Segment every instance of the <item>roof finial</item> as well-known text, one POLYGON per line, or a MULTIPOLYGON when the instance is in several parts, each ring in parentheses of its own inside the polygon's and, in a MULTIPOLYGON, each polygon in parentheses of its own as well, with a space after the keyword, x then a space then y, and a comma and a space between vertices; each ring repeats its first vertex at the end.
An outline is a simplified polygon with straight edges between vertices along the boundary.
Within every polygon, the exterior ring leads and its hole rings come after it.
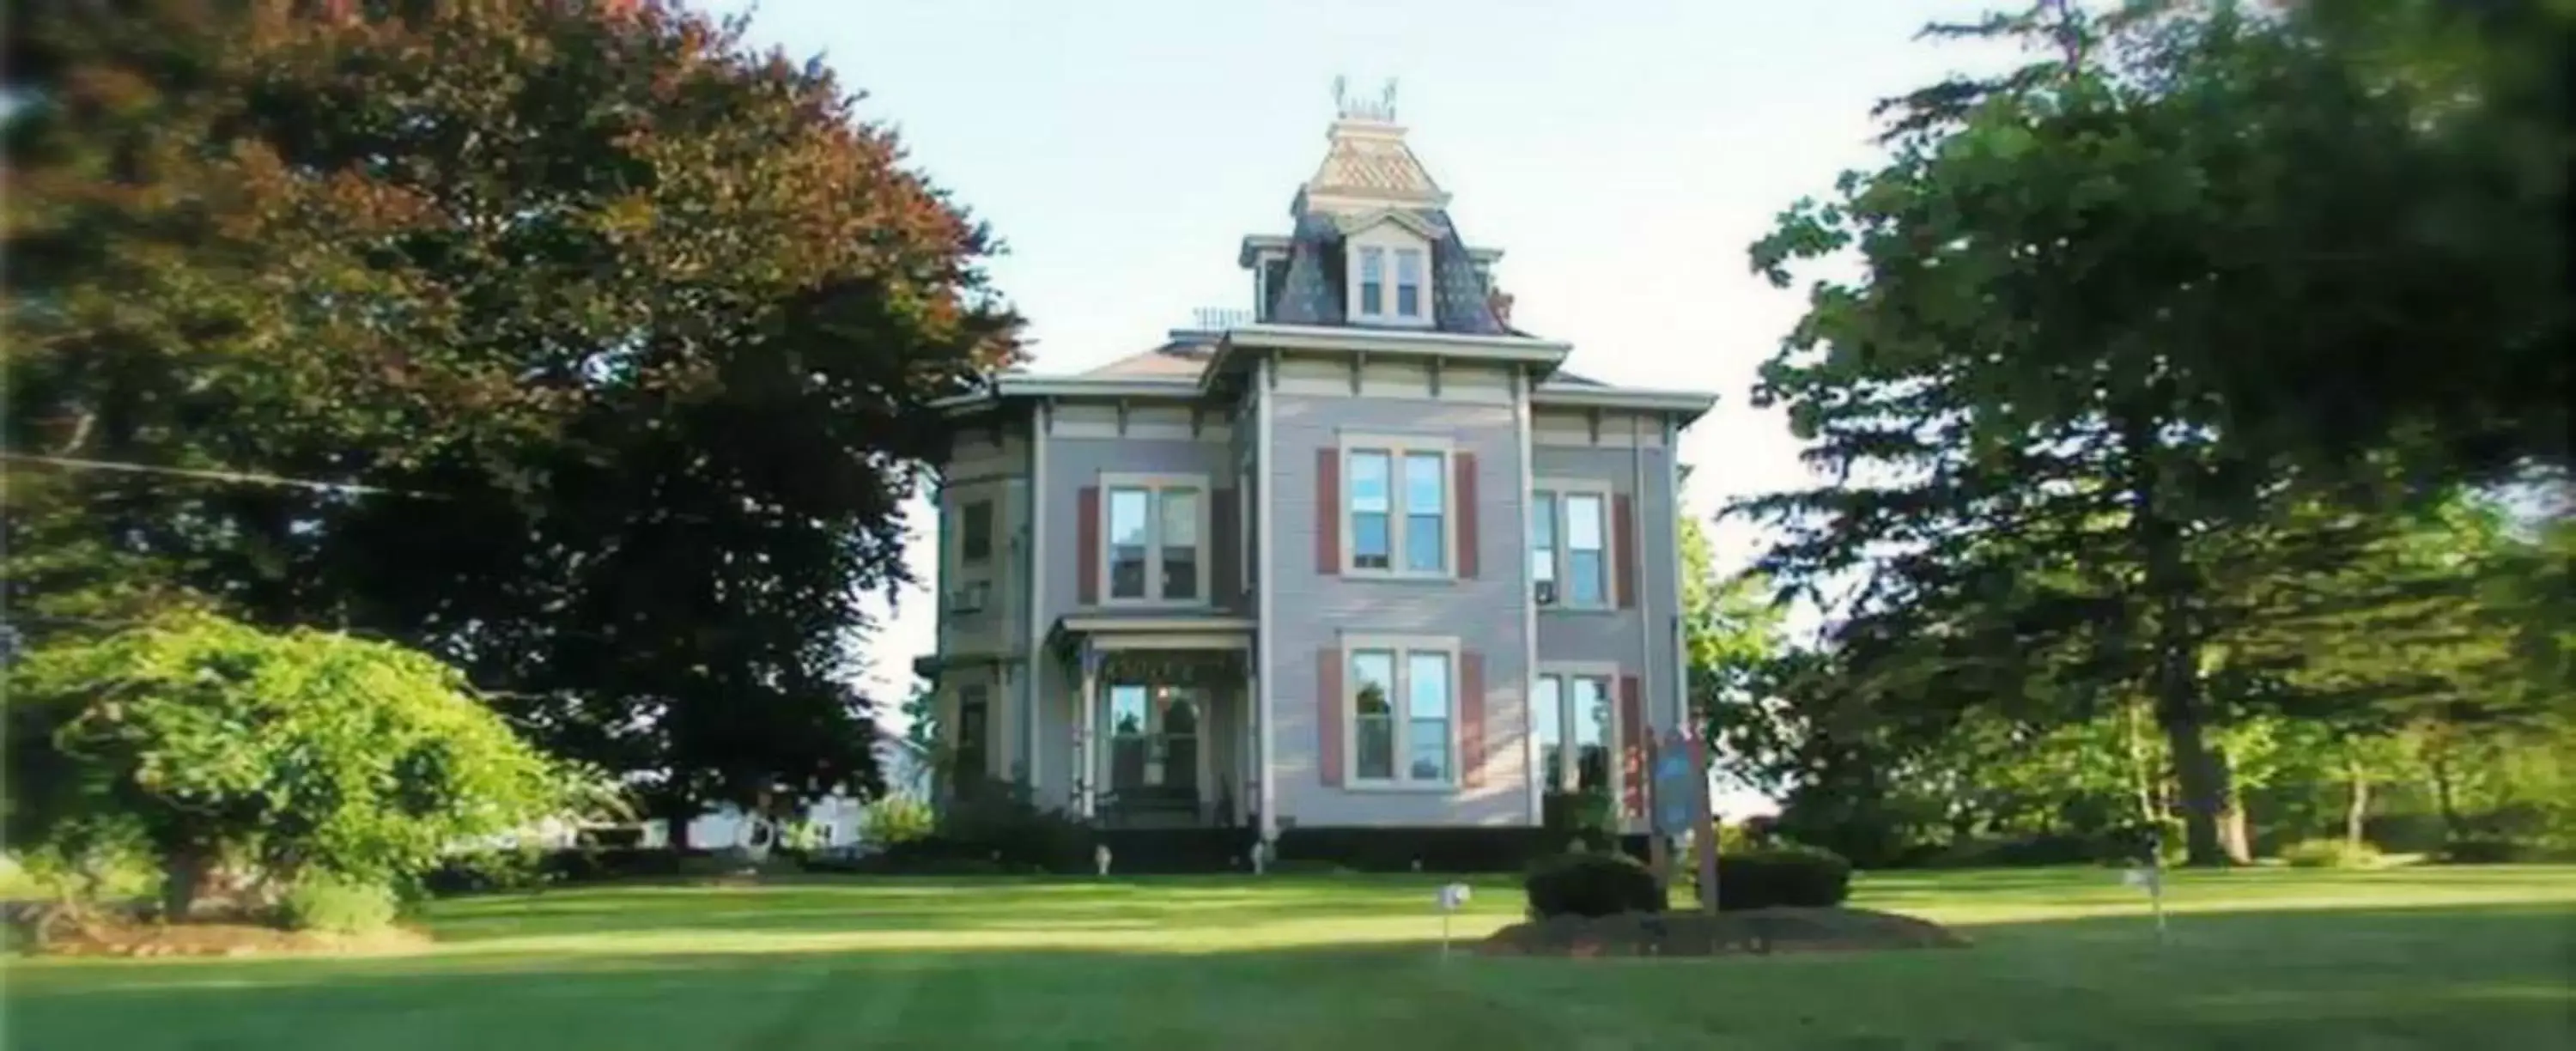
POLYGON ((1385 81, 1380 96, 1375 99, 1362 98, 1350 92, 1346 76, 1335 76, 1333 83, 1333 93, 1338 117, 1344 119, 1370 120, 1391 123, 1395 120, 1397 89, 1397 81, 1391 77, 1385 81))

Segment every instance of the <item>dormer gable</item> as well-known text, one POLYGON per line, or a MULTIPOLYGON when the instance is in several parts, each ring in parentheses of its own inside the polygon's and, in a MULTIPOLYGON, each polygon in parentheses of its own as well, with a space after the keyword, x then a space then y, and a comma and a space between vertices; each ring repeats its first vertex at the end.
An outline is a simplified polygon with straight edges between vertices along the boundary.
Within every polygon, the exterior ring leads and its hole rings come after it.
POLYGON ((1405 129, 1394 121, 1392 84, 1380 100, 1353 99, 1335 86, 1339 113, 1328 129, 1326 157, 1291 201, 1294 230, 1287 238, 1247 237, 1238 262, 1254 272, 1255 316, 1264 323, 1410 329, 1483 335, 1512 333, 1493 310, 1490 266, 1499 253, 1470 251, 1460 238, 1445 211, 1451 196, 1439 187, 1405 141, 1405 129))

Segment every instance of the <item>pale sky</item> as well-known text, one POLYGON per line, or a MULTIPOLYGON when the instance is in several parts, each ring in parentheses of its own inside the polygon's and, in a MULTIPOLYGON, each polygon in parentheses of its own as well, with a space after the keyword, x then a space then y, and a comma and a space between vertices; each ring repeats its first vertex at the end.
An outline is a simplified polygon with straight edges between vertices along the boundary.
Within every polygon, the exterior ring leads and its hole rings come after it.
MULTIPOLYGON (((1989 5, 1953 0, 1629 0, 1578 5, 1550 0, 1188 0, 881 2, 770 0, 708 4, 719 13, 752 11, 752 38, 800 60, 819 55, 866 98, 863 115, 897 126, 916 166, 992 227, 1009 249, 991 268, 997 285, 1029 320, 1035 372, 1074 372, 1152 347, 1201 307, 1249 308, 1250 279, 1234 262, 1243 235, 1288 233, 1288 202, 1322 158, 1336 75, 1372 98, 1387 77, 1399 80, 1398 119, 1432 176, 1454 196, 1450 214, 1469 244, 1503 250, 1496 282, 1515 296, 1515 326, 1574 344, 1568 368, 1605 381, 1716 392, 1720 405, 1685 434, 1683 461, 1696 466, 1688 507, 1704 519, 1728 498, 1807 483, 1782 418, 1747 404, 1756 369, 1799 315, 1804 292, 1775 290, 1748 271, 1746 249, 1795 198, 1828 195, 1838 172, 1873 162, 1871 105, 1957 69, 1990 68, 2010 52, 1911 39, 1927 19, 1971 17, 1989 5)), ((889 715, 911 686, 910 660, 933 646, 927 506, 915 514, 915 586, 868 648, 871 687, 889 715)), ((1716 533, 1721 572, 1748 560, 1760 537, 1734 524, 1716 533)))

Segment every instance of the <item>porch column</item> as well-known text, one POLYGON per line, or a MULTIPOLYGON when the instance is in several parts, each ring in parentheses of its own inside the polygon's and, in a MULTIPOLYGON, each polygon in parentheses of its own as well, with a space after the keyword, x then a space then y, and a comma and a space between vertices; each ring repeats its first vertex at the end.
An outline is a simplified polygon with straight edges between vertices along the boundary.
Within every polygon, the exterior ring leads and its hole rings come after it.
POLYGON ((1074 729, 1075 739, 1079 744, 1080 768, 1074 780, 1078 794, 1078 813, 1087 821, 1096 816, 1096 779, 1098 768, 1095 731, 1099 658, 1086 640, 1083 658, 1080 663, 1079 708, 1079 721, 1074 729))

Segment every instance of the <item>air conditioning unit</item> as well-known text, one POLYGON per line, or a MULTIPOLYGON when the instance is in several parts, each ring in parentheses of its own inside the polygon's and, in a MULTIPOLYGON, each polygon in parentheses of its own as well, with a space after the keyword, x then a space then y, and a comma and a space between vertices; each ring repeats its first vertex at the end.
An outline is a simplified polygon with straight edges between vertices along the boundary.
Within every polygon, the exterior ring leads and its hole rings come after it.
POLYGON ((1551 606, 1556 604, 1558 600, 1557 586, 1554 581, 1534 581, 1535 602, 1541 606, 1551 606))
POLYGON ((975 582, 952 589, 949 595, 949 611, 953 614, 975 613, 983 610, 988 599, 989 585, 984 582, 975 582))

